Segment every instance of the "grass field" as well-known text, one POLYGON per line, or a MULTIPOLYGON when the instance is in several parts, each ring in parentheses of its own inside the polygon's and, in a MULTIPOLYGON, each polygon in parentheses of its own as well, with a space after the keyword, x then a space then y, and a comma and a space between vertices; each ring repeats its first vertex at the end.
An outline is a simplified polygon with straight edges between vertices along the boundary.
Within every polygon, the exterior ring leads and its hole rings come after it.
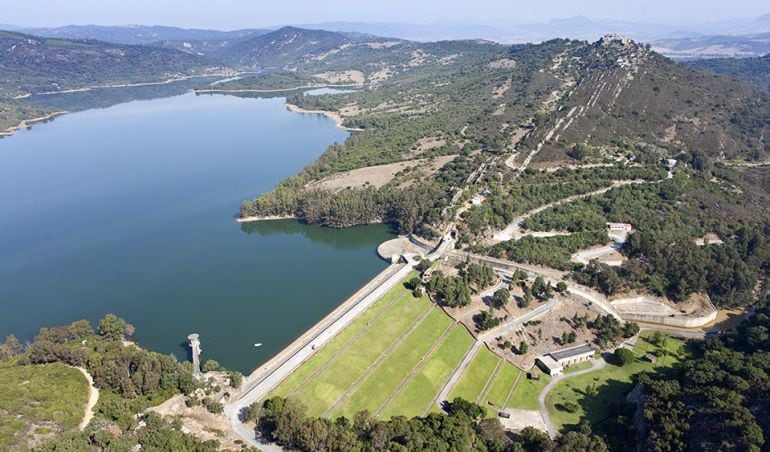
POLYGON ((538 410, 538 404, 537 400, 540 393, 550 381, 550 377, 535 367, 530 371, 540 375, 539 380, 530 380, 526 375, 522 375, 513 392, 506 407, 507 408, 529 410, 538 410))
MULTIPOLYGON (((374 415, 385 418, 400 415, 411 417, 424 415, 431 411, 439 411, 436 398, 475 341, 465 328, 455 322, 426 298, 417 299, 400 284, 392 289, 304 363, 267 396, 295 397, 308 407, 308 415, 334 418, 342 416, 352 417, 356 412, 367 410, 374 415)), ((452 392, 450 398, 459 396, 485 405, 489 400, 497 407, 502 407, 509 398, 520 371, 502 360, 483 346, 452 392)), ((489 409, 490 415, 496 415, 497 409, 489 409)))
POLYGON ((0 362, 0 450, 26 450, 30 435, 39 435, 44 436, 63 430, 75 428, 84 415, 84 408, 88 395, 88 384, 84 376, 76 369, 60 364, 34 365, 26 366, 10 365, 0 362))
MULTIPOLYGON (((623 397, 632 389, 631 378, 634 374, 647 370, 651 370, 656 366, 670 366, 679 359, 681 349, 683 342, 676 339, 669 338, 666 346, 667 356, 658 359, 656 365, 637 358, 635 362, 622 367, 609 363, 604 369, 572 378, 565 379, 556 386, 547 397, 546 402, 554 424, 559 430, 565 427, 577 425, 584 415, 592 424, 601 421, 623 406, 623 397), (580 408, 574 413, 570 413, 558 407, 570 402, 574 403, 580 408), (596 395, 589 395, 587 389, 593 386, 597 389, 596 395)), ((654 352, 659 349, 645 340, 648 335, 643 335, 634 347, 634 351, 639 357, 646 353, 654 352)))

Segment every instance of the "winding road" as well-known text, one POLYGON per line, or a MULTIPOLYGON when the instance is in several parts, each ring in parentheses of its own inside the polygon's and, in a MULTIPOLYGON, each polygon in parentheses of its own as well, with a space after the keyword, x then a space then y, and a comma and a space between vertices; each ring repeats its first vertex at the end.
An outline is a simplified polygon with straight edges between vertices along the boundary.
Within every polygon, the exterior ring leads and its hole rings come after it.
POLYGON ((566 374, 562 374, 555 377, 551 380, 541 392, 538 397, 539 410, 548 431, 549 436, 554 440, 558 434, 558 430, 554 426, 547 408, 546 399, 551 390, 560 382, 566 379, 571 378, 593 372, 604 368, 607 364, 605 360, 601 357, 591 361, 592 366, 590 368, 566 374))

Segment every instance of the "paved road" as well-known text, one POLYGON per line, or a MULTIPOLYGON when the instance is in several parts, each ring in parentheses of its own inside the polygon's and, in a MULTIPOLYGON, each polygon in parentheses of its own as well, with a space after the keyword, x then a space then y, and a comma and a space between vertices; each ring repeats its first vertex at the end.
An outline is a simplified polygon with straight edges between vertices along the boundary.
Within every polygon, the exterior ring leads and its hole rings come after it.
POLYGON ((491 330, 483 333, 478 336, 478 340, 485 341, 503 334, 510 330, 521 326, 525 323, 538 318, 548 313, 556 306, 557 302, 556 300, 552 300, 532 310, 521 316, 508 321, 491 330))
POLYGON ((567 374, 564 374, 554 377, 541 392, 538 397, 539 410, 547 428, 549 436, 553 439, 558 435, 558 431, 553 424, 546 405, 546 397, 557 384, 563 380, 575 377, 599 370, 605 367, 607 363, 604 359, 600 357, 591 361, 592 365, 589 369, 582 370, 567 374))
MULTIPOLYGON (((460 259, 464 260, 470 257, 472 260, 486 263, 499 272, 510 275, 517 269, 524 271, 530 276, 534 277, 541 276, 545 281, 555 285, 562 280, 540 271, 537 267, 529 265, 524 265, 509 261, 463 252, 450 252, 449 254, 456 259, 460 259)), ((569 292, 575 296, 591 303, 601 311, 614 317, 622 323, 624 322, 620 317, 616 310, 605 296, 584 286, 582 286, 570 281, 564 281, 567 285, 569 292)))

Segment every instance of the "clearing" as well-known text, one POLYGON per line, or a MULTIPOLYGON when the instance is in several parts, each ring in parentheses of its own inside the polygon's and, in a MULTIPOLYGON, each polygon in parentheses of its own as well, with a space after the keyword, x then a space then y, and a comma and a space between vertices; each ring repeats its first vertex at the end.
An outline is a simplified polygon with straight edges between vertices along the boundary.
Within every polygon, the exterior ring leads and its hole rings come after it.
POLYGON ((310 184, 307 188, 319 188, 329 190, 342 190, 349 187, 354 188, 363 187, 368 185, 379 188, 391 181, 400 173, 407 171, 414 171, 419 172, 421 176, 426 177, 430 176, 456 157, 456 154, 438 157, 403 161, 395 163, 361 168, 333 175, 310 184))

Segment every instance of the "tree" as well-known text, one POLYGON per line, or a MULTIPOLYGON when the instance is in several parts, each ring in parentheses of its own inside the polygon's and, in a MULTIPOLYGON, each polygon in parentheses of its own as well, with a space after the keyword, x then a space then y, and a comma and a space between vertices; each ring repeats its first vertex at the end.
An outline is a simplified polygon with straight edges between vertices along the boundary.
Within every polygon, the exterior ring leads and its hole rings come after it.
POLYGON ((79 320, 74 322, 67 327, 68 335, 70 340, 75 340, 80 341, 86 338, 94 333, 93 329, 90 323, 86 320, 79 320))
POLYGON ((416 289, 420 287, 422 280, 418 277, 411 277, 405 284, 405 285, 407 289, 412 290, 416 289))
POLYGON ((563 281, 561 281, 556 285, 555 289, 558 293, 562 293, 566 292, 568 288, 567 284, 563 281))
POLYGON ((529 348, 529 346, 527 342, 523 341, 521 341, 518 348, 519 348, 519 353, 523 355, 527 353, 529 348))
POLYGON ((243 381, 243 376, 240 372, 236 371, 227 371, 228 376, 230 380, 230 385, 232 388, 236 388, 236 389, 240 387, 243 381))
POLYGON ((510 293, 507 289, 503 288, 501 288, 494 292, 494 297, 498 302, 501 306, 506 306, 510 299, 510 293))
POLYGON ((202 367, 203 372, 218 371, 222 369, 222 367, 216 360, 210 359, 206 361, 205 361, 202 367))
POLYGON ((513 274, 512 276, 512 280, 513 282, 526 281, 528 277, 526 272, 520 269, 516 269, 513 274))
POLYGON ((18 355, 22 349, 21 345, 16 337, 12 334, 7 336, 5 342, 0 345, 0 359, 3 359, 18 355))
POLYGON ((477 404, 468 401, 459 397, 458 397, 447 403, 447 411, 451 417, 462 413, 473 419, 481 419, 485 414, 485 409, 477 404))
POLYGON ((492 314, 491 310, 488 311, 483 311, 480 313, 473 316, 473 319, 478 327, 479 331, 485 331, 493 328, 499 325, 502 319, 496 317, 492 314))
POLYGON ((123 339, 126 336, 133 332, 134 328, 124 320, 112 314, 107 314, 99 323, 99 334, 108 340, 118 341, 123 339))
POLYGON ((532 301, 533 301, 533 297, 530 291, 528 289, 524 291, 524 294, 520 302, 520 307, 525 308, 530 306, 532 301))
POLYGON ((615 360, 618 365, 623 366, 634 362, 636 358, 633 352, 624 347, 617 348, 613 354, 615 360))
POLYGON ((593 435, 591 431, 591 427, 587 420, 583 419, 580 424, 579 430, 575 431, 570 431, 562 435, 558 439, 558 448, 560 452, 581 452, 585 451, 598 452, 605 452, 609 451, 608 446, 600 436, 593 435))

